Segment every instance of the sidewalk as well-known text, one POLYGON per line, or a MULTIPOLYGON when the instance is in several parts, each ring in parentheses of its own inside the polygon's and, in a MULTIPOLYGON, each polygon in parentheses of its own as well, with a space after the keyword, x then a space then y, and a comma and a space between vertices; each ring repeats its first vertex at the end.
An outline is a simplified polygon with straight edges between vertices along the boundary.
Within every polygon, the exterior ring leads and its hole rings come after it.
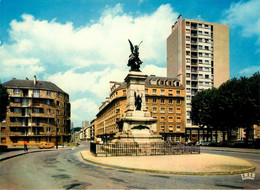
POLYGON ((20 147, 18 150, 14 150, 6 152, 1 152, 0 157, 0 162, 14 157, 20 156, 26 154, 39 152, 48 151, 54 151, 67 149, 71 149, 71 147, 58 147, 58 149, 54 148, 50 149, 40 149, 35 147, 31 148, 29 147, 28 151, 26 153, 25 151, 20 149, 20 147))
POLYGON ((256 149, 244 148, 240 148, 224 147, 213 147, 205 146, 201 146, 200 149, 201 150, 217 151, 233 152, 248 153, 256 154, 260 154, 260 149, 256 149))
POLYGON ((255 168, 254 164, 246 160, 238 158, 227 156, 216 155, 210 154, 193 154, 177 155, 155 156, 133 156, 111 157, 96 157, 89 151, 82 151, 81 155, 84 160, 90 163, 95 164, 102 166, 114 168, 118 169, 131 170, 143 172, 156 173, 165 174, 188 175, 232 175, 253 172, 255 168))

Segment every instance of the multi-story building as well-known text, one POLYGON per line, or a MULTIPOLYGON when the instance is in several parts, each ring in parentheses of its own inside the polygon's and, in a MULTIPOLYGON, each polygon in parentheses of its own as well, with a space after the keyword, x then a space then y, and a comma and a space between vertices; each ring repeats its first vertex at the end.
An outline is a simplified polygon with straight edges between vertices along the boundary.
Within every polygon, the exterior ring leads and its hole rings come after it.
POLYGON ((181 83, 185 85, 186 93, 185 97, 186 101, 186 129, 189 130, 188 135, 191 139, 191 135, 196 138, 193 140, 197 140, 203 135, 196 136, 198 129, 192 122, 190 118, 191 104, 192 97, 199 91, 213 87, 218 87, 222 83, 229 79, 229 27, 226 25, 186 19, 182 20, 182 16, 180 15, 177 22, 172 27, 172 32, 167 40, 167 77, 179 77, 181 83))
MULTIPOLYGON (((163 136, 164 140, 168 140, 180 142, 180 141, 184 142, 185 126, 185 102, 184 98, 185 94, 184 87, 180 83, 180 81, 176 78, 169 78, 163 77, 149 76, 145 82, 145 92, 146 104, 147 110, 151 113, 152 117, 157 118, 157 131, 163 136)), ((124 115, 126 108, 126 95, 127 91, 126 82, 110 82, 110 97, 106 99, 101 106, 97 115, 96 122, 96 137, 102 137, 104 141, 112 138, 114 134, 122 130, 122 124, 121 119, 124 115)))
POLYGON ((70 140, 70 110, 71 108, 68 94, 51 82, 42 81, 38 81, 35 76, 33 81, 28 79, 24 80, 13 79, 3 84, 9 94, 10 103, 7 111, 6 120, 1 123, 1 144, 12 145, 16 146, 23 145, 24 140, 28 140, 28 145, 37 145, 43 142, 51 142, 61 144, 70 140))

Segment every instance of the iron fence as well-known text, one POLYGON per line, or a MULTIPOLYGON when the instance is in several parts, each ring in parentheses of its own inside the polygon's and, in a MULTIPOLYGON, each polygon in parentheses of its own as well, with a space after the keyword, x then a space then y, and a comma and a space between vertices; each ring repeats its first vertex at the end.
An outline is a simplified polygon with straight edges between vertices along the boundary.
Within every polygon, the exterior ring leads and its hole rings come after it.
POLYGON ((139 156, 160 155, 168 155, 181 154, 185 154, 200 153, 200 147, 198 146, 190 146, 182 144, 175 144, 164 142, 166 143, 108 143, 104 144, 90 143, 90 151, 96 156, 139 156))

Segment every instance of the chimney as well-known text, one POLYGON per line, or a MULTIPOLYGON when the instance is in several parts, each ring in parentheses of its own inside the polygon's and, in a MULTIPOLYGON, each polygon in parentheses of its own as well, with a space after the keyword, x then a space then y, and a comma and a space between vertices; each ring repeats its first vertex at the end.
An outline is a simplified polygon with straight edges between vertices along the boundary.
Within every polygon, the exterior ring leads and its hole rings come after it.
POLYGON ((36 75, 34 75, 34 87, 36 85, 37 81, 36 75))

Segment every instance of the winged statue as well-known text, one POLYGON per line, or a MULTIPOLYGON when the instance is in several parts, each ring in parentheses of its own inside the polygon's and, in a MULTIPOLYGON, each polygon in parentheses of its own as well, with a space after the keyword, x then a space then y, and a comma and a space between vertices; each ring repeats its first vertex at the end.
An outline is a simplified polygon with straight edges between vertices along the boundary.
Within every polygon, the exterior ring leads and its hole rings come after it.
POLYGON ((133 46, 132 42, 128 39, 130 45, 131 55, 129 57, 128 64, 126 65, 131 67, 130 71, 140 71, 140 66, 142 63, 142 62, 139 57, 139 48, 141 44, 143 41, 140 42, 139 45, 137 45, 133 46))

